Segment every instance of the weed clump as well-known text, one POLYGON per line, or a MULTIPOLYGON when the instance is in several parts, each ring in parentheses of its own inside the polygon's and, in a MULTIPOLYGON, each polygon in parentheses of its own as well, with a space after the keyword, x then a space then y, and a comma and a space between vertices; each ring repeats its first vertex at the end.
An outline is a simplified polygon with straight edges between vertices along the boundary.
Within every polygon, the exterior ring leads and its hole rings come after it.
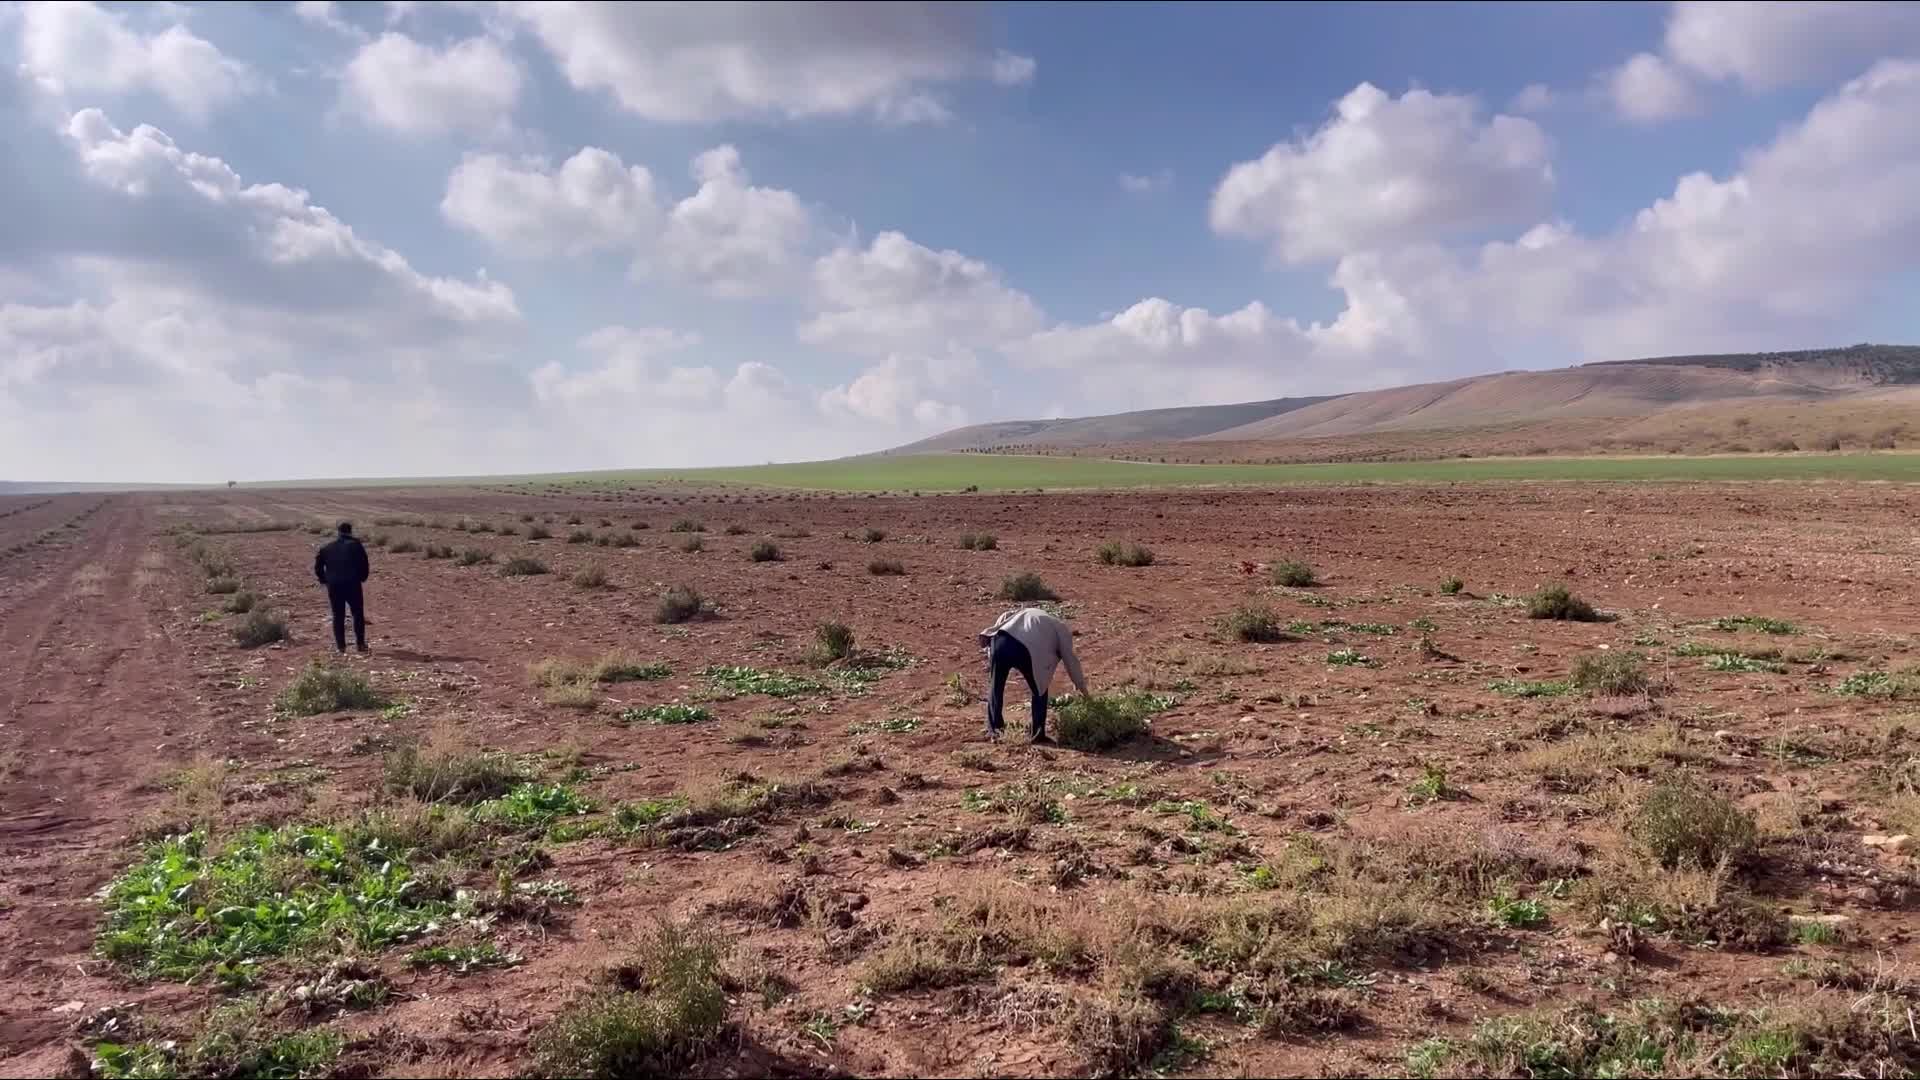
POLYGON ((576 528, 571 531, 565 541, 570 544, 586 544, 594 542, 594 535, 590 530, 583 528, 576 528))
POLYGON ((450 545, 442 543, 428 543, 422 547, 421 551, 423 559, 453 559, 454 551, 450 545))
POLYGON ((334 666, 315 660, 302 670, 276 699, 276 705, 281 711, 294 716, 304 716, 337 711, 381 708, 388 704, 387 699, 370 685, 365 677, 349 669, 334 666))
POLYGON ((1653 688, 1653 682, 1636 657, 1627 653, 1605 653, 1580 657, 1575 663, 1569 681, 1572 687, 1594 694, 1609 696, 1624 696, 1649 693, 1653 688))
POLYGON ((1275 643, 1291 640, 1291 636, 1284 630, 1277 616, 1268 607, 1242 604, 1222 619, 1222 630, 1227 636, 1236 641, 1251 643, 1275 643))
POLYGON ((1709 868, 1725 863, 1738 864, 1752 852, 1756 842, 1756 828, 1752 819, 1725 797, 1684 780, 1660 784, 1647 794, 1633 814, 1629 831, 1661 866, 1672 868, 1686 866, 1709 868))
POLYGON ((420 545, 417 541, 403 538, 392 543, 388 550, 396 554, 403 554, 416 552, 420 550, 420 545))
POLYGON ((1097 560, 1104 565, 1127 567, 1144 567, 1152 564, 1154 560, 1154 553, 1144 546, 1130 541, 1110 540, 1100 545, 1096 552, 1097 560))
POLYGON ((1093 751, 1110 749, 1147 732, 1149 716, 1173 706, 1175 699, 1142 691, 1132 691, 1119 694, 1095 694, 1071 696, 1061 699, 1055 712, 1055 730, 1058 741, 1069 748, 1093 751))
POLYGON ((492 553, 483 549, 471 548, 464 548, 454 560, 456 565, 465 567, 492 563, 494 559, 492 553))
POLYGON ((754 543, 749 551, 749 559, 755 563, 782 561, 782 554, 778 546, 770 540, 763 539, 754 543))
POLYGON ((1452 596, 1460 594, 1464 588, 1464 582, 1458 576, 1449 576, 1440 582, 1439 591, 1444 595, 1452 596))
POLYGON ((585 589, 600 589, 608 587, 608 579, 604 570, 597 566, 588 566, 576 571, 571 580, 575 586, 585 589))
POLYGON ((222 605, 222 609, 229 614, 244 614, 253 610, 259 603, 259 596, 250 590, 241 590, 230 595, 222 605))
POLYGON ((1001 585, 998 595, 1001 600, 1015 602, 1037 602, 1059 600, 1058 596, 1036 573, 1024 572, 1006 578, 1001 585))
POLYGON ((542 1076, 608 1078, 676 1073, 699 1058, 722 1033, 729 1008, 720 970, 720 949, 712 940, 689 930, 663 925, 642 942, 629 962, 614 972, 609 986, 592 990, 567 1005, 533 1040, 535 1068, 542 1076))
POLYGON ((1315 570, 1306 563, 1295 560, 1284 560, 1273 563, 1270 569, 1270 579, 1274 585, 1301 588, 1316 585, 1319 579, 1315 570))
POLYGON ((892 559, 874 559, 869 562, 868 569, 871 576, 900 576, 905 575, 906 569, 901 561, 892 559))
POLYGON ((864 530, 861 536, 861 540, 865 543, 872 544, 879 543, 885 540, 887 536, 886 530, 871 527, 864 530))
POLYGON ((959 538, 958 545, 962 550, 982 551, 995 550, 997 546, 997 539, 992 533, 966 533, 959 538))
POLYGON ((730 524, 723 529, 723 533, 728 536, 746 535, 749 531, 746 527, 738 524, 730 524))
POLYGON ((235 593, 241 588, 241 584, 236 578, 222 576, 209 578, 204 589, 208 594, 222 595, 235 593))
POLYGON ((674 522, 669 528, 669 532, 682 533, 700 533, 705 531, 705 525, 697 520, 684 518, 674 522))
POLYGON ((702 551, 705 546, 701 536, 697 534, 688 534, 678 546, 679 550, 686 553, 696 553, 702 551))
POLYGON ((529 525, 526 530, 526 535, 529 540, 542 540, 551 538, 552 534, 551 530, 541 525, 529 525))
POLYGON ((242 648, 255 648, 288 639, 288 628, 284 619, 258 607, 248 613, 248 617, 232 628, 232 636, 242 648))
POLYGON ((384 782, 388 791, 408 795, 427 803, 444 802, 474 804, 502 796, 527 779, 507 754, 488 752, 470 752, 453 747, 423 748, 409 743, 388 754, 384 760, 384 782))
POLYGON ((502 576, 531 576, 544 575, 550 572, 546 564, 539 560, 527 557, 515 557, 502 566, 500 572, 502 576))
POLYGON ((676 703, 627 708, 618 714, 618 719, 624 723, 638 723, 654 725, 692 725, 710 720, 712 714, 706 707, 676 703))
POLYGON ((1600 615, 1590 604, 1571 593, 1565 585, 1557 584, 1541 587, 1527 601, 1528 618, 1567 621, 1592 622, 1599 621, 1600 615))
POLYGON ((655 609, 655 622, 662 624, 678 624, 690 621, 700 616, 706 609, 707 605, 704 597, 696 590, 689 586, 677 585, 669 588, 661 597, 655 609))
POLYGON ((846 659, 854 654, 855 636, 851 628, 842 623, 833 622, 819 624, 815 631, 816 653, 823 662, 846 659))

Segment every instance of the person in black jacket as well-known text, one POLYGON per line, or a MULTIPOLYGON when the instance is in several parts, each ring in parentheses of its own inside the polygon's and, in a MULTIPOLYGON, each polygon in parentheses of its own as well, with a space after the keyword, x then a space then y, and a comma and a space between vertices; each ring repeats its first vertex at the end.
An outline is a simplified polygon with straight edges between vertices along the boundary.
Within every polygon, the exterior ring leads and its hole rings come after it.
POLYGON ((345 653, 344 613, 346 608, 351 607, 357 651, 367 653, 365 630, 363 584, 369 576, 370 566, 365 547, 352 534, 352 523, 344 521, 337 526, 338 536, 317 550, 314 565, 315 576, 327 589, 332 617, 332 628, 337 651, 345 653))

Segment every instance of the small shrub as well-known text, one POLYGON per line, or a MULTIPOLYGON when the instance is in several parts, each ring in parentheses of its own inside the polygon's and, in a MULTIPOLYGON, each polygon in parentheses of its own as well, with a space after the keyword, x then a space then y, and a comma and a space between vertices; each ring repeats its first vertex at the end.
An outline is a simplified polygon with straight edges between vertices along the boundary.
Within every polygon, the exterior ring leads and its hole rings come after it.
POLYGON ((1273 584, 1288 587, 1309 587, 1318 583, 1318 577, 1314 569, 1305 563, 1295 560, 1283 560, 1273 564, 1270 569, 1270 579, 1273 584))
POLYGON ((1001 585, 998 595, 1001 600, 1016 602, 1034 602, 1059 600, 1058 595, 1044 583, 1036 573, 1024 572, 1006 578, 1001 585))
POLYGON ((571 514, 566 519, 566 524, 576 526, 583 524, 583 520, 581 516, 577 514, 571 514))
POLYGON ((869 573, 874 576, 900 576, 907 573, 902 561, 889 559, 874 559, 869 562, 868 567, 869 573))
POLYGON ((548 706, 579 709, 590 709, 596 707, 598 700, 594 686, 590 683, 564 683, 548 687, 543 695, 543 700, 548 706))
POLYGON ((1599 620, 1599 614, 1590 604, 1571 593, 1565 585, 1556 584, 1541 587, 1527 601, 1528 618, 1567 621, 1593 622, 1599 620))
POLYGON ((475 804, 502 796, 527 779, 509 755, 492 752, 474 752, 444 747, 425 750, 410 743, 388 754, 383 761, 385 786, 389 792, 408 795, 427 803, 446 802, 475 804))
POLYGON ((959 545, 963 550, 986 551, 997 549, 997 539, 992 533, 968 533, 962 535, 959 540, 959 545))
POLYGON ((703 550, 704 544, 701 536, 697 534, 689 534, 678 546, 679 550, 686 553, 697 553, 703 550))
POLYGON ((608 541, 611 546, 620 549, 626 549, 638 546, 640 541, 631 531, 624 531, 609 534, 608 541))
POLYGON ((697 520, 684 518, 673 522, 668 531, 679 533, 700 533, 705 531, 705 525, 697 520))
POLYGON ((1229 637, 1240 642, 1257 643, 1272 643, 1291 640, 1278 619, 1271 610, 1263 606, 1242 605, 1227 615, 1222 622, 1223 632, 1229 637))
POLYGON ((222 606, 225 612, 235 614, 243 614, 252 611, 257 605, 259 601, 258 595, 250 590, 242 590, 229 596, 222 606))
POLYGON ((236 579, 225 576, 209 578, 206 584, 206 593, 221 595, 236 593, 241 587, 241 583, 236 579))
POLYGON ((422 548, 422 556, 426 559, 451 559, 455 556, 451 545, 440 543, 427 543, 422 548))
POLYGON ((1439 590, 1442 594, 1451 596, 1460 594, 1464 588, 1464 582, 1458 577, 1451 576, 1442 580, 1439 586, 1439 590))
POLYGON ((730 524, 723 529, 723 533, 728 536, 746 535, 749 531, 746 527, 738 524, 730 524))
POLYGON ((403 554, 416 552, 420 550, 419 543, 411 539, 403 538, 392 543, 389 547, 389 551, 396 554, 403 554))
POLYGON ((1652 680, 1641 666, 1637 657, 1627 653, 1606 653, 1580 657, 1575 663, 1569 681, 1574 688, 1605 696, 1623 696, 1647 693, 1652 689, 1652 680))
POLYGON ((576 571, 571 580, 575 586, 587 589, 600 589, 608 586, 608 579, 604 570, 597 566, 588 566, 576 571))
POLYGON ((583 544, 592 543, 595 535, 589 530, 582 528, 576 528, 570 532, 566 539, 568 544, 583 544))
POLYGON ((472 548, 464 548, 454 560, 457 565, 465 567, 491 563, 494 559, 492 553, 482 549, 472 548))
POLYGON ((764 562, 782 561, 783 557, 779 547, 770 540, 763 539, 754 543, 749 550, 749 559, 755 563, 764 562))
POLYGON ((1422 775, 1408 787, 1408 805, 1418 806, 1437 801, 1447 801, 1461 798, 1462 791, 1450 783, 1444 768, 1431 764, 1423 765, 1422 775))
POLYGON ((508 561, 500 570, 501 576, 531 576, 544 575, 550 572, 548 566, 539 560, 527 557, 516 557, 508 561))
POLYGON ((1788 621, 1769 617, 1747 615, 1724 617, 1714 619, 1711 625, 1715 631, 1732 632, 1747 630, 1773 635, 1797 635, 1801 630, 1794 624, 1788 621))
POLYGON ((1103 565, 1127 567, 1141 567, 1153 564, 1154 556, 1151 550, 1137 543, 1109 540, 1100 545, 1096 552, 1096 556, 1103 565))
POLYGON ((728 1009, 717 944, 693 931, 663 925, 643 942, 630 962, 617 970, 611 986, 591 991, 569 1004, 531 1041, 537 1074, 548 1076, 608 1078, 678 1073, 700 1057, 723 1031, 728 1009))
POLYGON ((529 525, 526 530, 526 535, 529 540, 542 540, 551 538, 552 534, 551 530, 541 525, 529 525))
POLYGON ((1054 725, 1057 738, 1062 745, 1081 750, 1105 750, 1132 739, 1149 730, 1148 717, 1169 707, 1175 702, 1172 698, 1140 691, 1126 693, 1079 695, 1063 698, 1054 713, 1054 725))
POLYGON ((326 664, 316 660, 303 669, 277 698, 276 705, 282 711, 295 717, 338 711, 383 708, 387 703, 386 698, 371 687, 365 677, 351 670, 326 664))
POLYGON ((656 607, 654 622, 664 624, 677 624, 687 622, 699 616, 705 610, 706 601, 698 591, 688 586, 677 585, 669 588, 661 597, 656 607))
POLYGON ((885 530, 874 528, 867 528, 862 533, 861 538, 864 543, 872 544, 881 542, 886 539, 887 534, 885 530))
POLYGON ((287 639, 288 635, 287 625, 284 619, 261 608, 256 608, 248 613, 248 617, 232 629, 232 634, 236 642, 244 648, 255 648, 287 639))
POLYGON ((1689 782, 1677 781, 1659 784, 1644 797, 1631 820, 1630 831, 1659 864, 1670 868, 1684 866, 1711 868, 1723 862, 1740 863, 1752 850, 1756 841, 1756 827, 1752 819, 1726 798, 1689 782))
POLYGON ((816 629, 815 634, 816 647, 819 655, 824 661, 844 659, 854 654, 855 636, 851 628, 842 623, 834 622, 821 623, 816 629))

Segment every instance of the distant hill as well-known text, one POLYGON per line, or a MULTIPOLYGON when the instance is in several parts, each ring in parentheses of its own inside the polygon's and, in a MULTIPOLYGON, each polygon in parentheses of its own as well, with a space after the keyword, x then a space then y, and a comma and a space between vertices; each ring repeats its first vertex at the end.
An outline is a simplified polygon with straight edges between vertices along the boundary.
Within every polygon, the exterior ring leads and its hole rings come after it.
POLYGON ((1086 446, 1110 443, 1186 440, 1279 417, 1293 411, 1333 400, 1325 396, 1277 399, 1250 403, 1158 409, 1089 417, 989 423, 964 427, 896 449, 888 453, 907 454, 1026 448, 1086 446))
MULTIPOLYGON (((1153 446, 1164 457, 1170 444, 1232 443, 1254 456, 1258 444, 1430 431, 1478 431, 1603 418, 1642 419, 1673 411, 1706 410, 1750 404, 1812 403, 1837 416, 1853 400, 1865 408, 1884 408, 1886 395, 1920 385, 1920 346, 1867 345, 1798 351, 1658 357, 1604 362, 1540 371, 1511 371, 1440 382, 1318 398, 1293 398, 1244 404, 1156 410, 1067 420, 1000 422, 961 428, 896 450, 901 453, 983 450, 1050 452, 1108 452, 1128 457, 1128 445, 1153 446)), ((1445 441, 1452 452, 1466 448, 1459 439, 1445 441)))

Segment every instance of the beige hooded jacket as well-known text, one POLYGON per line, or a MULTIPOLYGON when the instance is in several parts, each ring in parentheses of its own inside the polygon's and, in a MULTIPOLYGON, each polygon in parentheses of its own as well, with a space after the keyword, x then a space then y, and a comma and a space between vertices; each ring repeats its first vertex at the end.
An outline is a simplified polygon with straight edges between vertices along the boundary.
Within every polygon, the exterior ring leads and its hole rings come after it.
POLYGON ((1072 683, 1083 694, 1088 692, 1087 683, 1073 648, 1072 631, 1065 622, 1041 609, 1029 607, 1006 612, 978 636, 984 645, 998 632, 1006 632, 1025 647, 1031 656, 1035 681, 1041 693, 1046 693, 1058 664, 1064 662, 1072 683))

